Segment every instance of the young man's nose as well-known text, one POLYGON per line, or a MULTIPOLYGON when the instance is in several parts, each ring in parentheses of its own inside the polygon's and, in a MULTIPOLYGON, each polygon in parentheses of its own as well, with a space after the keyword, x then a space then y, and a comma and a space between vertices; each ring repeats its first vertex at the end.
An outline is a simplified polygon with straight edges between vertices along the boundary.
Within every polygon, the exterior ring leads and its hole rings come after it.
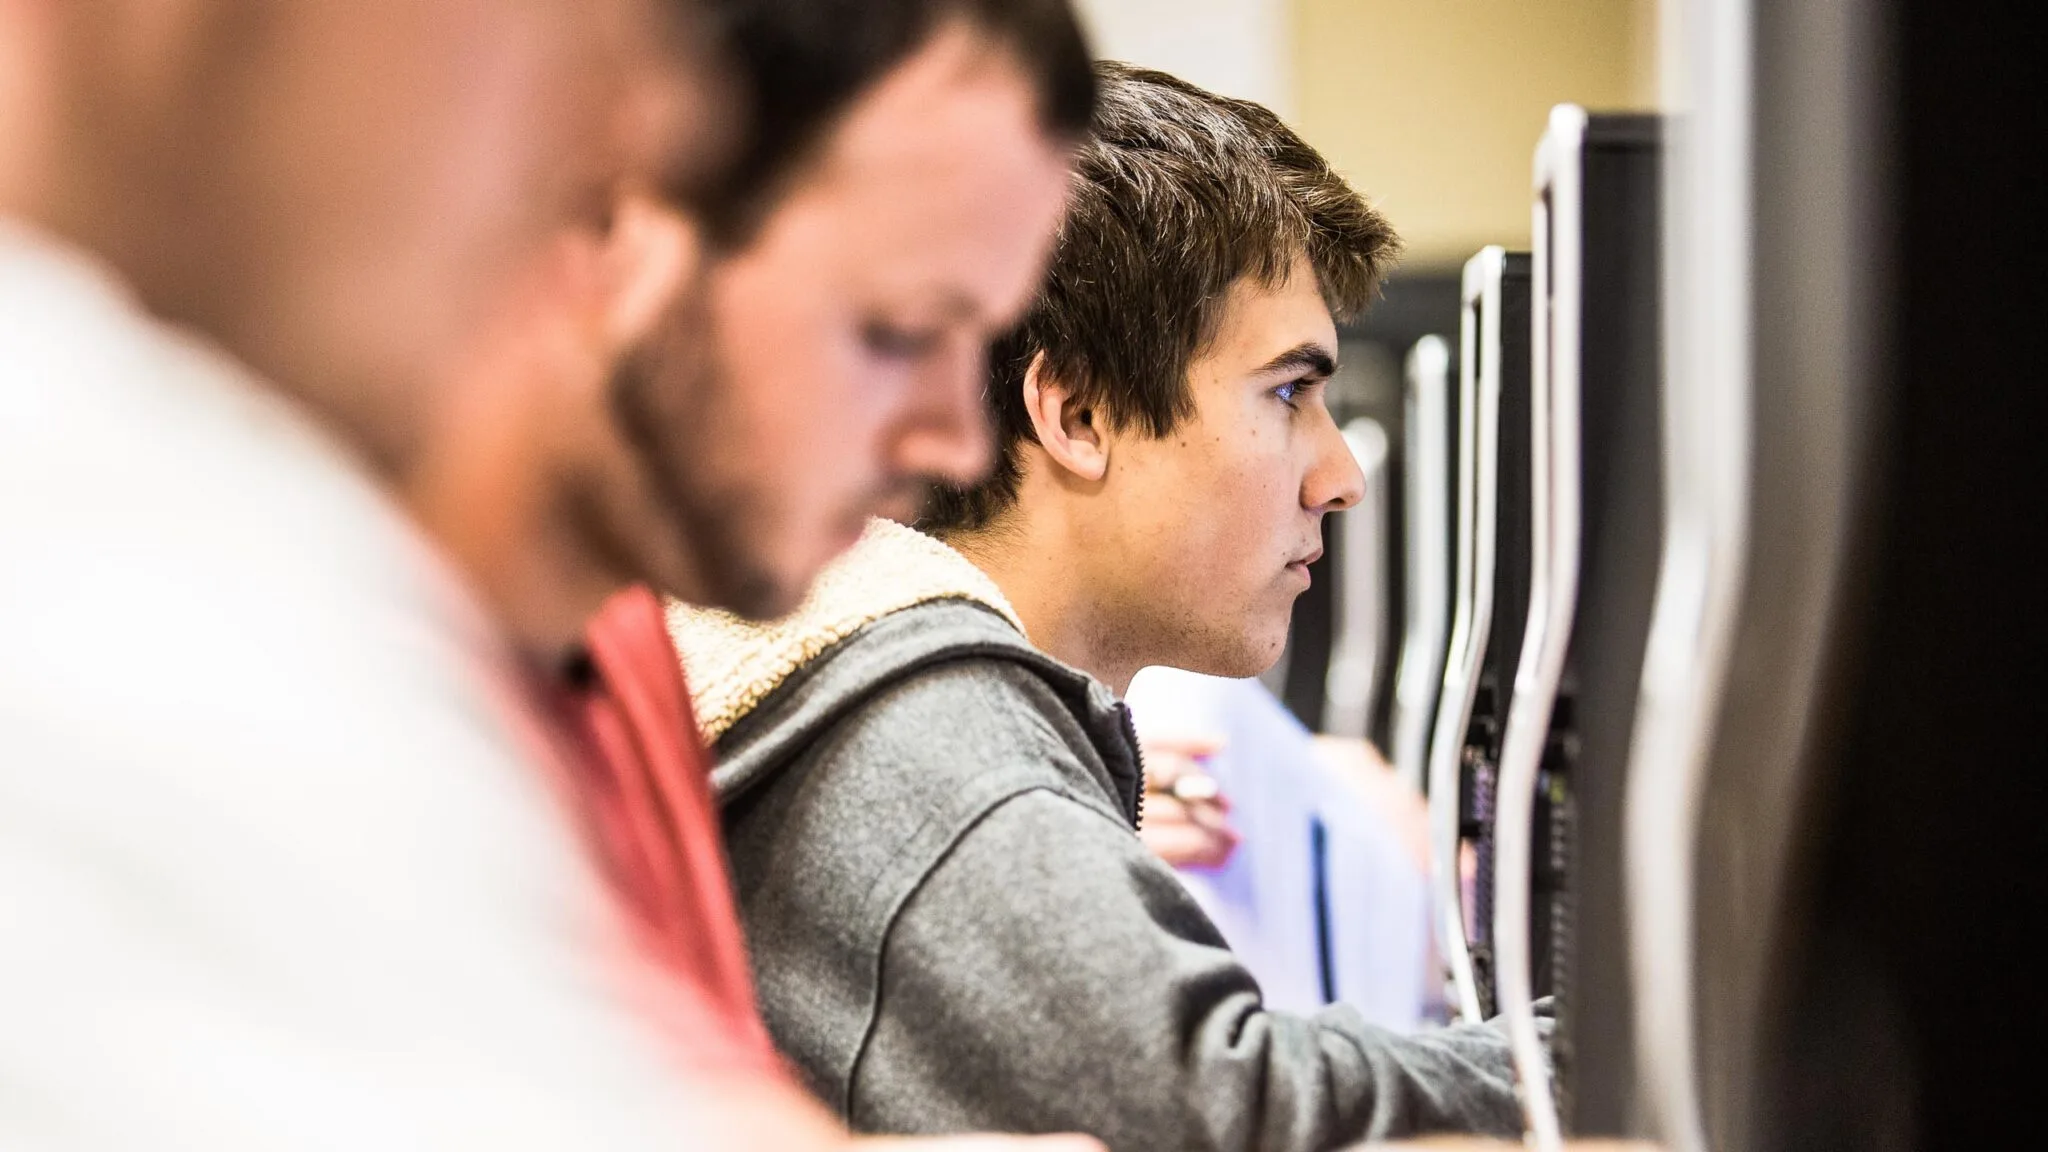
POLYGON ((1364 498, 1365 476, 1347 440, 1332 418, 1325 414, 1316 441, 1316 460, 1303 481, 1303 507, 1317 511, 1340 511, 1355 506, 1364 498))

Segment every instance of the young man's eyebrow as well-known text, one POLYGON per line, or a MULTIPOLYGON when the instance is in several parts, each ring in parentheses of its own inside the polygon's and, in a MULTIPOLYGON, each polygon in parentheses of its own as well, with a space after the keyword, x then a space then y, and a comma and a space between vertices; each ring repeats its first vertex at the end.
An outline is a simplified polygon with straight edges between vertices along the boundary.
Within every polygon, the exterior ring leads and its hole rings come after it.
POLYGON ((1260 376, 1296 372, 1318 377, 1327 377, 1334 374, 1337 365, 1334 352, 1322 343, 1306 341, 1281 353, 1254 370, 1253 374, 1260 376))

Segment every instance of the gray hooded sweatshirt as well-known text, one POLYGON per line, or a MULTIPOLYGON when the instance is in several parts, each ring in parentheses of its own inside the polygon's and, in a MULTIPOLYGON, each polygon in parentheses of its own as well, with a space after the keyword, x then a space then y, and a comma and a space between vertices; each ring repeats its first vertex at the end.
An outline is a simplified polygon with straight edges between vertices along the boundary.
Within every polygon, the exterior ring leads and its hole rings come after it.
POLYGON ((860 1132, 925 1133, 979 1130, 1091 1132, 1117 1152, 1328 1149, 1363 1139, 1450 1130, 1517 1136, 1521 1122, 1504 1037, 1485 1024, 1404 1036, 1370 1024, 1341 1004, 1304 1017, 1265 1010, 1258 986, 1168 867, 1136 837, 1143 797, 1141 762, 1127 711, 1101 684, 1033 649, 995 586, 956 552, 898 525, 878 522, 792 618, 766 627, 677 606, 670 615, 702 723, 720 761, 714 777, 764 1014, 774 1038, 818 1094, 860 1132))

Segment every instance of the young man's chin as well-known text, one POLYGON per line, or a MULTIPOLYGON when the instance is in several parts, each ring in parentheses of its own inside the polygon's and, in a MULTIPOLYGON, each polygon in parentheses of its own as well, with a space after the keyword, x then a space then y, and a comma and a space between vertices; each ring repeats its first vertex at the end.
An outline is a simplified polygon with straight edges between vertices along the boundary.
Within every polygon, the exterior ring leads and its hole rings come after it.
POLYGON ((1221 678, 1244 679, 1262 675, 1278 663, 1285 650, 1286 623, 1284 618, 1278 631, 1241 632, 1230 642, 1210 646, 1206 651, 1184 653, 1179 660, 1158 662, 1170 666, 1221 678))
POLYGON ((1262 675, 1278 664, 1285 654, 1291 624, 1295 595, 1288 595, 1281 610, 1269 619, 1267 627, 1245 638, 1246 664, 1250 669, 1236 674, 1238 679, 1262 675))

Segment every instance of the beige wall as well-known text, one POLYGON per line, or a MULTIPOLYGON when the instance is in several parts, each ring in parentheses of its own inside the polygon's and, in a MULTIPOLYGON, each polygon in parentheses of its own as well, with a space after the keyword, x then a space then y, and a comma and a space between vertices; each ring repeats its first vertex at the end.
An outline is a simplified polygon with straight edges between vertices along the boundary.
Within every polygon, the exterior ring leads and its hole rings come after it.
POLYGON ((1454 266, 1486 243, 1528 244, 1531 155, 1551 105, 1571 100, 1593 109, 1648 108, 1655 102, 1655 0, 1294 0, 1292 68, 1297 79, 1292 119, 1305 136, 1378 203, 1409 242, 1410 269, 1454 266))
POLYGON ((1099 55, 1159 68, 1216 92, 1265 104, 1286 118, 1294 115, 1297 92, 1291 61, 1294 0, 1079 0, 1078 6, 1099 55))

